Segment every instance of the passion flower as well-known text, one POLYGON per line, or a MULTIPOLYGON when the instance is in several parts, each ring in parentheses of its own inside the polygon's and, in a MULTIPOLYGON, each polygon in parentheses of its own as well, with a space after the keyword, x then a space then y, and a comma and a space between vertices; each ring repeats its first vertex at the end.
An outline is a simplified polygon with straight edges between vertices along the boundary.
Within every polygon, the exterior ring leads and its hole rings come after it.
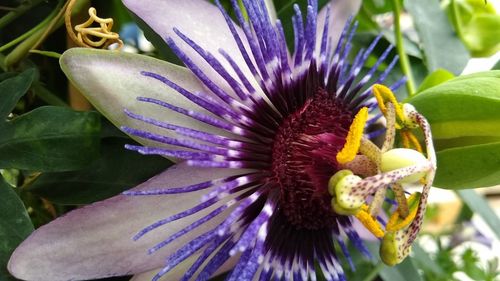
POLYGON ((388 87, 381 85, 397 62, 397 55, 390 58, 391 46, 362 74, 362 70, 380 37, 364 50, 359 51, 352 62, 348 60, 356 27, 351 18, 346 19, 341 31, 331 22, 339 1, 334 1, 318 14, 316 1, 309 1, 304 15, 296 4, 293 19, 295 35, 293 55, 288 51, 281 21, 273 19, 266 2, 243 0, 244 12, 236 0, 232 2, 237 25, 217 1, 217 7, 200 0, 172 1, 142 1, 126 0, 126 6, 159 34, 190 71, 147 57, 106 51, 71 49, 62 56, 61 65, 68 76, 109 119, 144 145, 126 147, 140 153, 162 155, 179 162, 175 166, 144 184, 121 195, 75 211, 39 229, 14 252, 8 268, 16 277, 26 280, 74 280, 137 273, 133 280, 206 280, 218 273, 231 270, 227 280, 316 280, 316 264, 327 280, 346 280, 338 252, 351 259, 345 243, 349 241, 364 254, 370 255, 353 223, 356 219, 381 240, 381 257, 388 264, 397 264, 406 257, 421 225, 427 194, 434 176, 435 159, 430 130, 425 118, 409 105, 399 105, 392 93, 404 80, 388 87), (365 128, 381 115, 369 115, 378 107, 387 121, 385 142, 381 149, 371 142, 365 128), (387 224, 378 215, 389 186, 393 191, 397 202, 387 224), (406 198, 404 184, 421 184, 423 191, 406 198), (393 149, 396 129, 400 131, 406 148, 402 150, 393 149), (419 140, 411 132, 416 129, 423 130, 426 152, 422 151, 419 140), (381 74, 376 71, 387 59, 387 66, 381 74))

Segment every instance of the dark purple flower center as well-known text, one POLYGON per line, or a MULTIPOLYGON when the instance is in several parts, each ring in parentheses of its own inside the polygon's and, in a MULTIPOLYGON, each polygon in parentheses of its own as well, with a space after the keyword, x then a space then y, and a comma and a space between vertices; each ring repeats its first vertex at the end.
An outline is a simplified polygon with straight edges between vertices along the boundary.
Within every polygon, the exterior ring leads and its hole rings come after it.
POLYGON ((276 135, 273 147, 272 167, 273 177, 280 189, 280 205, 289 222, 298 228, 315 229, 330 227, 335 224, 337 215, 333 212, 330 205, 331 197, 328 193, 327 188, 328 180, 339 169, 336 160, 336 155, 343 147, 353 116, 352 112, 332 95, 328 94, 324 89, 318 88, 312 98, 306 101, 304 105, 287 117, 281 125, 276 135))

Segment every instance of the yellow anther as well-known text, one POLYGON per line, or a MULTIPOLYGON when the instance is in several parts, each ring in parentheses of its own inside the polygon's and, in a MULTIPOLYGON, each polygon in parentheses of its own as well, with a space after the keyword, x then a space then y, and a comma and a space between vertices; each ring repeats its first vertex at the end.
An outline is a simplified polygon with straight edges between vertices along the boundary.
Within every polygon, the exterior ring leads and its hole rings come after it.
POLYGON ((406 148, 412 148, 416 150, 421 153, 423 152, 421 145, 418 139, 411 131, 407 130, 402 130, 401 133, 403 140, 403 146, 404 144, 406 148))
POLYGON ((417 213, 420 199, 420 193, 417 192, 412 194, 408 199, 409 211, 410 209, 409 215, 405 218, 401 219, 399 210, 396 210, 391 216, 386 226, 386 232, 395 232, 400 230, 408 226, 414 219, 417 213))
POLYGON ((387 110, 385 104, 388 102, 392 103, 394 106, 397 117, 401 120, 405 119, 403 112, 403 110, 401 106, 397 100, 393 92, 387 87, 383 85, 379 84, 375 84, 374 86, 373 84, 373 93, 377 101, 379 107, 382 113, 385 115, 387 110))
POLYGON ((69 35, 73 41, 82 47, 97 48, 106 48, 113 43, 117 43, 120 49, 123 45, 123 42, 119 39, 119 34, 111 31, 113 24, 113 19, 111 18, 104 19, 97 16, 95 8, 91 7, 88 12, 89 14, 89 19, 83 23, 75 26, 76 34, 74 33, 72 24, 71 23, 71 16, 72 10, 75 0, 69 0, 65 13, 65 24, 69 35), (95 23, 100 25, 97 27, 90 27, 95 23))
POLYGON ((369 214, 369 210, 368 206, 364 204, 360 209, 355 215, 355 216, 365 227, 368 230, 375 236, 378 238, 380 238, 384 237, 384 231, 383 231, 381 226, 378 221, 377 221, 369 214))
POLYGON ((339 164, 344 164, 353 160, 357 154, 360 146, 363 133, 366 122, 368 118, 368 107, 364 107, 359 110, 354 119, 349 129, 345 144, 341 151, 336 155, 336 159, 339 164))
POLYGON ((411 147, 409 137, 406 133, 406 131, 401 131, 401 138, 403 146, 403 147, 408 148, 410 148, 411 147))

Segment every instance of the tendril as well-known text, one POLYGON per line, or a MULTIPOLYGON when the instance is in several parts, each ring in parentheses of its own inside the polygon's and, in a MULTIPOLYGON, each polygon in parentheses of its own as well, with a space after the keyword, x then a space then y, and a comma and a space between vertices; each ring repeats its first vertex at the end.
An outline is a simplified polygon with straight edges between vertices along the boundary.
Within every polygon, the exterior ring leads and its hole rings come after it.
POLYGON ((101 18, 97 16, 97 10, 93 7, 89 8, 88 12, 89 14, 89 19, 83 23, 77 25, 73 28, 71 21, 71 16, 74 4, 75 4, 76 0, 69 0, 65 13, 65 23, 67 31, 70 37, 78 46, 90 48, 98 48, 107 49, 112 43, 117 43, 119 50, 123 45, 123 41, 119 38, 119 34, 111 31, 114 22, 112 18, 101 18), (99 26, 91 26, 95 23, 99 24, 99 26))

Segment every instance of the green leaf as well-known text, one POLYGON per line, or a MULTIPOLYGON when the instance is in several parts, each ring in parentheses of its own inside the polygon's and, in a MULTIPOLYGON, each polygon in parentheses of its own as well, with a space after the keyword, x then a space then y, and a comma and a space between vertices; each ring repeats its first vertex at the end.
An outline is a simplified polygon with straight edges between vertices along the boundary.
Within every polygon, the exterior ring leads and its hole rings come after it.
POLYGON ((1 82, 7 79, 17 76, 17 73, 13 72, 2 72, 4 73, 0 73, 0 82, 1 82))
POLYGON ((29 69, 14 77, 5 80, 0 83, 0 122, 4 120, 7 117, 21 97, 27 92, 31 85, 35 77, 36 72, 35 69, 29 69))
POLYGON ((13 251, 34 229, 26 210, 22 202, 18 197, 16 193, 4 180, 0 175, 0 280, 14 280, 7 271, 7 263, 13 251))
POLYGON ((462 271, 464 271, 468 276, 474 280, 486 280, 486 273, 479 265, 479 260, 477 254, 473 249, 469 248, 467 248, 463 253, 461 258, 463 262, 462 271))
POLYGON ((425 56, 428 69, 432 72, 440 68, 448 70, 456 75, 460 74, 467 63, 469 59, 469 53, 454 32, 445 14, 441 9, 438 1, 432 0, 420 0, 418 1, 405 1, 405 6, 412 17, 422 45, 425 56))
POLYGON ((170 166, 173 163, 160 156, 144 156, 134 151, 130 151, 124 148, 124 144, 133 142, 129 139, 115 138, 106 138, 102 140, 101 149, 101 157, 89 166, 82 170, 72 172, 50 173, 43 173, 28 190, 55 203, 62 204, 87 204, 108 198, 145 181, 170 166))
POLYGON ((427 76, 418 88, 417 93, 438 85, 451 79, 455 77, 452 73, 446 70, 442 69, 438 69, 427 76))
POLYGON ((439 187, 457 189, 482 187, 500 184, 500 173, 498 169, 500 165, 500 99, 500 71, 490 71, 456 78, 440 85, 429 89, 409 100, 428 119, 431 124, 434 140, 437 150, 438 168, 434 185, 439 187))
POLYGON ((500 142, 495 143, 481 144, 447 149, 437 152, 437 173, 433 185, 439 187, 453 189, 465 189, 491 186, 500 184, 500 152, 500 142))
POLYGON ((457 193, 463 201, 472 211, 480 216, 488 225, 496 236, 500 239, 500 220, 499 218, 492 209, 487 201, 480 195, 476 191, 472 190, 458 190, 457 193))
POLYGON ((94 112, 78 112, 62 107, 47 106, 38 108, 13 120, 3 124, 0 129, 0 167, 43 171, 65 171, 79 169, 85 166, 98 157, 99 147, 100 114, 94 112))
POLYGON ((441 280, 445 279, 446 274, 443 270, 436 262, 431 259, 429 255, 425 250, 420 247, 418 243, 414 243, 412 247, 413 256, 412 254, 413 259, 419 266, 421 268, 425 271, 431 271, 437 277, 441 280))
POLYGON ((494 66, 493 65, 492 70, 500 70, 500 60, 498 60, 494 66))
MULTIPOLYGON (((405 48, 405 52, 410 56, 420 59, 422 59, 422 53, 417 43, 406 37, 408 36, 403 36, 403 44, 405 48)), ((385 39, 390 42, 393 46, 396 46, 396 39, 393 31, 389 29, 385 29, 381 31, 385 39)))
POLYGON ((468 137, 500 137, 500 71, 490 71, 457 77, 437 86, 428 89, 407 100, 410 103, 416 107, 418 111, 426 117, 432 126, 433 139, 448 139, 468 137))

